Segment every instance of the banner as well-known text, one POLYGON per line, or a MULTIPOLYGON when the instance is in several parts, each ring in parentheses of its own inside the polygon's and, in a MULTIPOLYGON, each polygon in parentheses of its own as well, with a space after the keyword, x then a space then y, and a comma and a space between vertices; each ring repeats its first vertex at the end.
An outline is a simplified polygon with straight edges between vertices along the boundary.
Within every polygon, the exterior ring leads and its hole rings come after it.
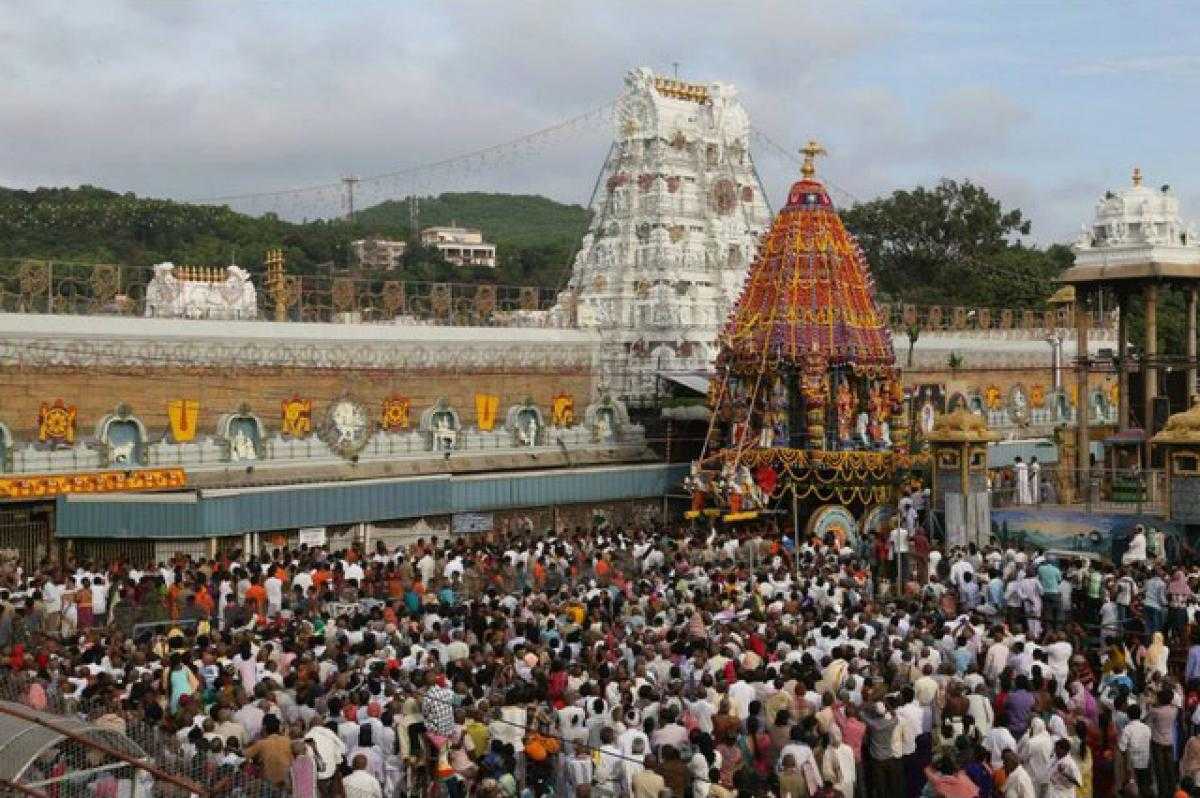
POLYGON ((454 535, 469 535, 492 531, 494 527, 494 515, 490 513, 459 513, 452 516, 451 530, 454 535))
POLYGON ((298 544, 313 547, 318 547, 326 545, 327 540, 326 527, 309 527, 298 529, 298 544))

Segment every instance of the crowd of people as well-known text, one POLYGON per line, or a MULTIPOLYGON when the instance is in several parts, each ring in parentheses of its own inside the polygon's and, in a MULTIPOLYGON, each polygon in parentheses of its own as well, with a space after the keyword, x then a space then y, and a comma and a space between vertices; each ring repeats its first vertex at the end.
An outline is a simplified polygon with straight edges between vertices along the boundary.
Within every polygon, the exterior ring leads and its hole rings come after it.
MULTIPOLYGON (((14 574, 0 594, 0 675, 10 698, 36 709, 69 712, 127 735, 152 754, 156 763, 215 794, 374 797, 421 794, 492 797, 705 798, 772 795, 793 798, 1187 796, 1200 794, 1200 646, 1194 637, 1200 572, 1186 564, 1157 562, 1142 540, 1118 565, 1006 546, 945 548, 925 535, 919 492, 902 499, 893 528, 862 544, 840 534, 798 540, 768 524, 713 529, 684 525, 510 531, 335 551, 306 546, 155 563, 65 562, 14 574)), ((69 770, 50 749, 34 765, 45 779, 69 770)), ((188 788, 159 779, 155 791, 182 796, 188 788)))

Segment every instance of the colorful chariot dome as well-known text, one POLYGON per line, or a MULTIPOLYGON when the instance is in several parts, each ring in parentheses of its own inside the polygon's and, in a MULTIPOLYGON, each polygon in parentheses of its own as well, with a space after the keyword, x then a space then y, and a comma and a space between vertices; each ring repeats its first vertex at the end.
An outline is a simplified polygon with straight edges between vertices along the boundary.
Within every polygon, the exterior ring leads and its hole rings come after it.
POLYGON ((802 178, 792 186, 785 205, 762 240, 741 292, 722 335, 718 367, 733 373, 796 370, 812 377, 827 373, 831 367, 847 367, 858 375, 881 376, 894 368, 895 358, 890 334, 874 296, 874 286, 864 254, 839 217, 823 184, 815 178, 814 157, 825 151, 812 140, 803 150, 802 178))

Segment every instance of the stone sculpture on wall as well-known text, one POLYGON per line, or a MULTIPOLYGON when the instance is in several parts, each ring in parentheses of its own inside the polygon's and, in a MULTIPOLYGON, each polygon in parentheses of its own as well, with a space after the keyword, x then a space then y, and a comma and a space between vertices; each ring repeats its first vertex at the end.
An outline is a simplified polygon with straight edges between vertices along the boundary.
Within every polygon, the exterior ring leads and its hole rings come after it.
POLYGON ((248 272, 233 264, 223 269, 177 268, 171 261, 154 265, 154 276, 146 287, 145 316, 160 318, 219 319, 257 319, 257 294, 248 272))

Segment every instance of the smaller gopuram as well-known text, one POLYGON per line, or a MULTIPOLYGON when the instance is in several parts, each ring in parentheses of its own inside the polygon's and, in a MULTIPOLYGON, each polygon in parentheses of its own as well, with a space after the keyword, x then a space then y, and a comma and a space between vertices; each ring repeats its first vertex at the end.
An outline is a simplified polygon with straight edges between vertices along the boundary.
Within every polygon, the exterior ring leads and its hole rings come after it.
POLYGON ((873 281, 861 248, 844 226, 816 172, 814 159, 825 150, 811 140, 805 148, 801 179, 792 186, 786 202, 762 240, 742 291, 722 332, 709 401, 713 411, 704 453, 690 477, 694 510, 699 512, 711 501, 728 508, 727 520, 735 520, 790 494, 793 514, 802 502, 813 520, 823 517, 819 504, 836 508, 845 528, 847 515, 857 518, 890 501, 898 483, 897 462, 907 462, 907 431, 892 340, 876 300, 873 281))
POLYGON ((933 457, 932 509, 943 514, 947 547, 963 546, 969 543, 984 545, 991 535, 990 496, 988 485, 988 444, 999 440, 1000 436, 990 431, 983 416, 962 408, 938 417, 928 438, 933 457))
POLYGON ((1200 526, 1200 402, 1188 410, 1171 416, 1162 430, 1155 435, 1151 442, 1154 449, 1162 452, 1167 475, 1167 492, 1166 503, 1168 520, 1187 526, 1200 526))

